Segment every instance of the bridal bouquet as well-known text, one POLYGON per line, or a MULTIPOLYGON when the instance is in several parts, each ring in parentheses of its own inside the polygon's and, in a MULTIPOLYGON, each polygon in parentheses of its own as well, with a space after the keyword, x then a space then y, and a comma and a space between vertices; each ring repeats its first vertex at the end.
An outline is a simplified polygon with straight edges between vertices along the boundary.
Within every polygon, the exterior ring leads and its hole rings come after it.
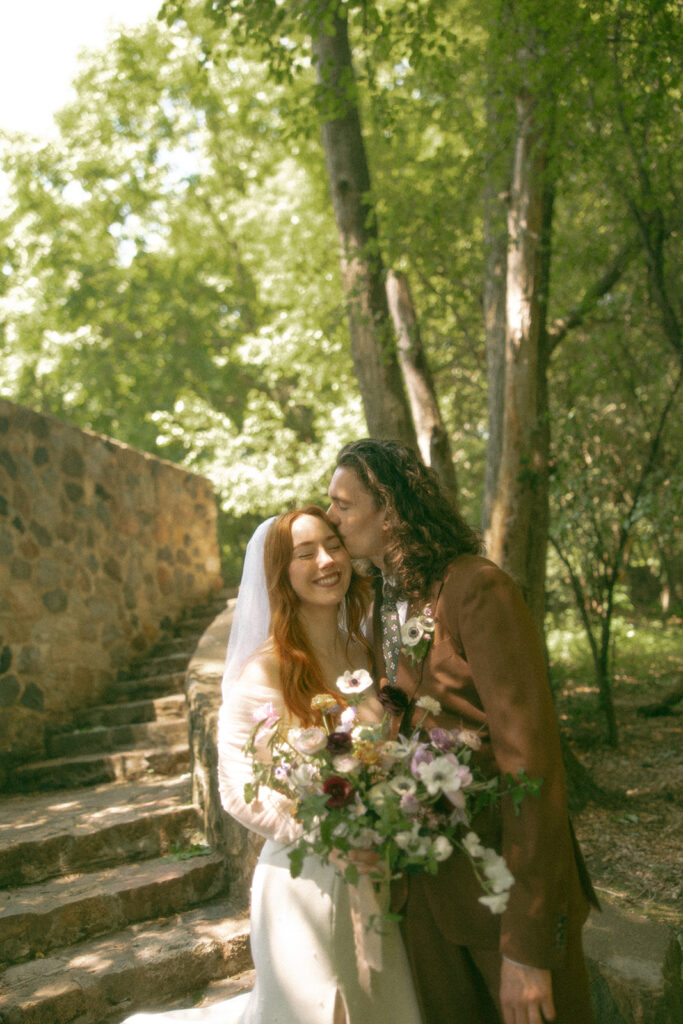
MULTIPOLYGON (((456 847, 466 852, 483 889, 480 901, 494 913, 503 913, 514 880, 500 854, 482 846, 477 835, 469 829, 469 822, 483 806, 500 798, 499 779, 483 779, 472 764, 472 754, 482 743, 474 731, 424 728, 427 716, 438 714, 442 706, 431 697, 421 697, 415 704, 424 713, 408 737, 398 733, 396 726, 408 700, 399 688, 387 686, 379 693, 386 712, 381 722, 362 721, 357 710, 373 683, 368 671, 362 670, 338 678, 339 701, 331 693, 314 696, 311 706, 321 714, 324 727, 288 728, 268 703, 255 714, 255 725, 245 749, 253 763, 253 780, 244 788, 247 803, 257 798, 261 784, 281 793, 291 799, 292 813, 302 827, 302 837, 289 853, 292 876, 299 875, 304 858, 311 853, 345 864, 345 878, 353 885, 359 878, 352 851, 374 851, 385 883, 405 873, 436 872, 440 863, 450 857, 456 847)), ((525 777, 514 782, 513 797, 517 801, 533 784, 525 777)))

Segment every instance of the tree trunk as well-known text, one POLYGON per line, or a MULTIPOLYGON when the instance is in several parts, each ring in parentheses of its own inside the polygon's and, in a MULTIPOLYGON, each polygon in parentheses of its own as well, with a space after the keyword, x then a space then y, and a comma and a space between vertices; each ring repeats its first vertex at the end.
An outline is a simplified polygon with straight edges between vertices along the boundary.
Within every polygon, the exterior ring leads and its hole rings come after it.
POLYGON ((541 249, 544 226, 543 184, 545 169, 545 150, 536 124, 534 98, 524 93, 516 99, 517 119, 508 221, 504 412, 502 445, 496 491, 491 508, 491 522, 487 537, 487 553, 517 580, 541 631, 544 614, 544 594, 545 548, 547 541, 547 479, 548 445, 546 358, 539 350, 543 301, 540 291, 542 266, 541 249), (544 528, 546 534, 538 551, 538 540, 544 528), (535 523, 540 511, 543 522, 535 523))
POLYGON ((398 341, 398 354, 415 425, 420 453, 425 464, 435 470, 445 490, 455 501, 457 497, 456 475, 449 440, 441 417, 432 377, 422 344, 420 330, 407 279, 404 274, 389 270, 386 285, 388 303, 398 341))
POLYGON ((325 114, 322 129, 322 137, 335 217, 339 234, 342 281, 348 309, 352 355, 370 434, 375 437, 394 439, 417 448, 417 440, 397 358, 395 340, 387 303, 384 269, 379 249, 375 211, 370 196, 370 179, 355 92, 355 82, 345 9, 331 2, 320 4, 318 22, 313 39, 313 51, 325 114))
POLYGON ((486 253, 485 277, 483 292, 484 315, 486 342, 488 424, 488 436, 481 524, 486 540, 486 549, 490 552, 491 539, 489 533, 499 474, 503 444, 505 394, 506 340, 506 315, 507 233, 501 230, 501 224, 505 226, 504 207, 497 193, 485 196, 485 221, 484 225, 486 253))
MULTIPOLYGON (((488 436, 481 524, 488 552, 490 540, 488 534, 497 487, 503 441, 505 386, 507 240, 507 205, 509 198, 510 179, 509 152, 505 145, 501 154, 499 138, 504 135, 498 108, 500 97, 489 95, 487 105, 487 116, 489 127, 489 154, 483 200, 485 261, 483 292, 483 310, 486 344, 488 427, 488 436)), ((489 90, 495 89, 491 83, 489 90)))
POLYGON ((599 705, 605 716, 606 728, 606 743, 615 748, 619 745, 619 733, 612 691, 612 674, 610 654, 611 623, 613 602, 613 587, 611 587, 607 602, 607 606, 601 624, 600 644, 596 669, 599 694, 599 705))
POLYGON ((561 734, 561 750, 567 781, 569 811, 573 814, 577 814, 589 804, 605 807, 615 807, 623 803, 623 793, 605 790, 596 783, 590 773, 576 756, 566 737, 561 734))

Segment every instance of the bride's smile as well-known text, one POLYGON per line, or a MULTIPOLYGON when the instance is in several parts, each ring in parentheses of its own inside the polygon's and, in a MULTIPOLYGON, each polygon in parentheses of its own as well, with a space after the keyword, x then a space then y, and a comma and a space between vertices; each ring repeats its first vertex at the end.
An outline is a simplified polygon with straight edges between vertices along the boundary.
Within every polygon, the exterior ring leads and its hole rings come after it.
POLYGON ((350 557, 339 537, 326 521, 311 515, 300 515, 291 526, 292 546, 292 555, 289 567, 289 579, 293 590, 302 603, 314 604, 335 605, 342 600, 349 586, 351 575, 350 557))

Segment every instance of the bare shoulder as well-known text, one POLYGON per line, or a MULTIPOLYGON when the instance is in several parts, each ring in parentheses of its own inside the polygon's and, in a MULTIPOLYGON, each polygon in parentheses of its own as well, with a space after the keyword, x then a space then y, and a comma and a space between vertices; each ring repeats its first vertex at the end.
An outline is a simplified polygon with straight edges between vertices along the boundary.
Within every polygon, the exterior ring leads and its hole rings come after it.
POLYGON ((280 680, 279 663, 271 642, 267 639, 253 654, 245 664, 240 675, 240 684, 246 687, 253 686, 268 687, 280 692, 280 680))

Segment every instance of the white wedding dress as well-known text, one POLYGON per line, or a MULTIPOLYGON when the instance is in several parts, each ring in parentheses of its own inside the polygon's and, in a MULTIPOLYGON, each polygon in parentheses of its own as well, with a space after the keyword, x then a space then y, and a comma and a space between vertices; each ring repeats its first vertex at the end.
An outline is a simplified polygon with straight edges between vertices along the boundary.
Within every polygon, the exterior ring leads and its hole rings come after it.
POLYGON ((254 872, 251 906, 251 948, 257 977, 253 990, 207 1008, 173 1011, 163 1014, 135 1014, 123 1024, 289 1024, 420 1024, 420 1017, 406 955, 397 925, 386 925, 381 937, 357 928, 366 941, 380 946, 381 968, 369 970, 369 978, 363 985, 350 902, 367 899, 368 882, 354 893, 331 865, 323 864, 318 857, 305 858, 302 874, 294 880, 289 872, 288 845, 298 837, 298 825, 291 816, 289 801, 281 794, 261 788, 258 802, 247 805, 244 800, 244 784, 252 779, 250 765, 242 749, 254 727, 254 712, 270 701, 277 715, 285 715, 281 690, 266 686, 243 685, 241 680, 233 684, 221 709, 219 725, 219 784, 224 808, 244 825, 267 838, 254 872))

